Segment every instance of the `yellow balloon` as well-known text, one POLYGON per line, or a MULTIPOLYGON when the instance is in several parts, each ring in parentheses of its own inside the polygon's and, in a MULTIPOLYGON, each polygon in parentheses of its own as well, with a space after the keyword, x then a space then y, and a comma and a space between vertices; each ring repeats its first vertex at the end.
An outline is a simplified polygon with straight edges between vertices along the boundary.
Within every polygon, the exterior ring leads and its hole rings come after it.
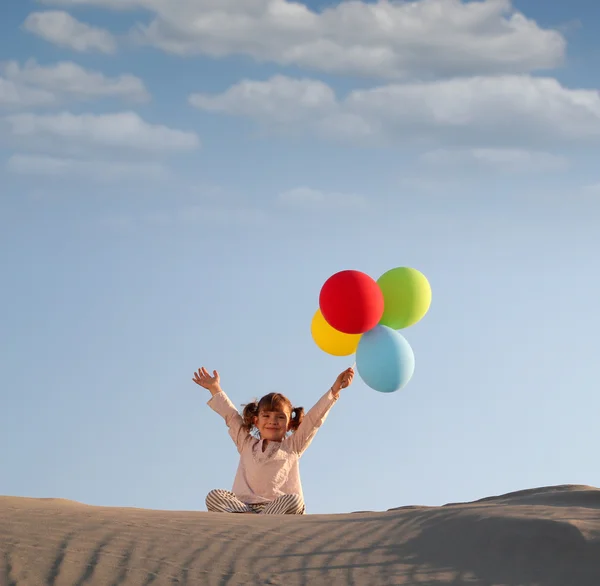
POLYGON ((348 334, 340 332, 332 327, 325 319, 319 309, 314 315, 311 325, 311 331, 313 339, 320 349, 329 354, 336 356, 347 356, 356 352, 361 334, 348 334))

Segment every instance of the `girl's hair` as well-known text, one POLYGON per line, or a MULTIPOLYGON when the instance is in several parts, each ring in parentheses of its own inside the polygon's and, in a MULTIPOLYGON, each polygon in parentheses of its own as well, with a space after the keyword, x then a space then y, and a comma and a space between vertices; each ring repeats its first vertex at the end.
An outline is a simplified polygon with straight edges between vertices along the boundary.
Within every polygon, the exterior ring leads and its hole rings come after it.
POLYGON ((257 417, 260 411, 287 411, 290 415, 290 431, 296 431, 303 420, 304 414, 304 407, 293 407, 289 399, 280 393, 271 393, 264 396, 259 400, 255 400, 248 404, 244 405, 242 417, 243 419, 243 427, 248 433, 257 432, 254 422, 254 417, 257 417))

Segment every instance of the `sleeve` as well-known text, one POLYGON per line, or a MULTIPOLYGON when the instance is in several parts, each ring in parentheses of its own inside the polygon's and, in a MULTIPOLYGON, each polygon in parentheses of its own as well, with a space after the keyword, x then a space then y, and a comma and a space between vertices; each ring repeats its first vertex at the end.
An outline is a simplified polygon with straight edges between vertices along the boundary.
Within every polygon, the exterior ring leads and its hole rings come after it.
POLYGON ((330 410, 339 397, 334 395, 331 389, 305 414, 302 422, 294 433, 286 440, 292 451, 300 455, 305 451, 312 441, 318 430, 325 420, 330 410))
POLYGON ((218 414, 222 416, 229 430, 229 434, 236 445, 238 452, 241 453, 245 445, 251 438, 250 434, 243 428, 243 421, 241 416, 234 405, 223 391, 213 395, 207 404, 210 408, 218 414))

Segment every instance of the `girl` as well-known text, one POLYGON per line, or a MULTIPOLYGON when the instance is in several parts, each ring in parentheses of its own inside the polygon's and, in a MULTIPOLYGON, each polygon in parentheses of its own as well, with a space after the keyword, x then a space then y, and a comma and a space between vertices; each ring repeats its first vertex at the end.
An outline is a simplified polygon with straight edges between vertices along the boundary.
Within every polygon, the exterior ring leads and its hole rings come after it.
POLYGON ((207 404, 217 413, 223 417, 240 455, 240 459, 232 491, 214 490, 207 495, 206 502, 208 511, 221 512, 263 514, 304 514, 305 508, 299 472, 299 459, 326 418, 329 411, 338 398, 341 389, 348 387, 352 382, 355 372, 351 367, 340 374, 333 385, 321 399, 305 414, 302 407, 294 407, 283 394, 271 393, 245 406, 242 417, 221 388, 219 374, 214 370, 212 377, 203 366, 194 374, 193 382, 210 391, 211 397, 207 404), (252 437, 253 430, 259 437, 252 437))

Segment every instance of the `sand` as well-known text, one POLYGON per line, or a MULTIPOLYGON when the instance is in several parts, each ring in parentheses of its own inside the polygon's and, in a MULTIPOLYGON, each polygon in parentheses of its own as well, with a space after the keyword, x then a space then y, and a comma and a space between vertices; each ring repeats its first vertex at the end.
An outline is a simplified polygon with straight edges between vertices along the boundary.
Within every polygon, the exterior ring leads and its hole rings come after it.
POLYGON ((120 586, 205 585, 209 586, 296 585, 320 585, 523 586, 600 586, 600 488, 567 485, 523 491, 473 502, 434 507, 403 507, 389 511, 291 517, 164 511, 89 506, 65 500, 0 497, 0 586, 81 586, 85 585, 120 586))

